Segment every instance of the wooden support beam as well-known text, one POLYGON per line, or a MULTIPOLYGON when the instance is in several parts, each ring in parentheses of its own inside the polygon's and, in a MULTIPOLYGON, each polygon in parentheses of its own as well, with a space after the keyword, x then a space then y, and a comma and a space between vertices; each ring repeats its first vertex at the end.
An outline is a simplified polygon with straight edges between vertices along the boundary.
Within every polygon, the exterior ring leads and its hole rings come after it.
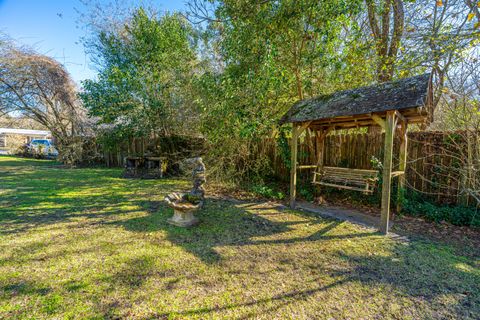
POLYGON ((383 171, 382 188, 381 211, 381 219, 380 230, 383 234, 387 234, 389 229, 390 204, 391 188, 392 169, 393 147, 394 134, 396 125, 396 117, 394 111, 388 111, 385 123, 385 131, 384 152, 383 171))
POLYGON ((398 120, 400 120, 400 122, 405 123, 407 122, 406 118, 397 110, 395 110, 395 115, 398 120))
POLYGON ((295 209, 296 201, 296 191, 297 169, 297 154, 298 146, 299 126, 293 122, 292 126, 292 130, 291 151, 291 158, 290 181, 290 207, 295 209))
MULTIPOLYGON (((334 126, 332 126, 325 129, 321 129, 317 131, 317 163, 316 167, 319 168, 323 167, 324 158, 324 154, 325 138, 328 133, 333 130, 334 130, 334 126)), ((316 174, 314 174, 313 181, 313 183, 316 183, 317 178, 316 174)))
MULTIPOLYGON (((355 121, 351 120, 344 121, 340 122, 321 122, 319 121, 310 123, 310 127, 317 130, 323 128, 334 127, 337 129, 344 129, 362 127, 377 126, 382 125, 375 121, 371 118, 368 119, 356 120, 355 121)), ((404 116, 406 120, 407 120, 409 124, 420 123, 424 123, 425 119, 425 116, 414 116, 414 115, 406 117, 404 116)), ((375 115, 380 119, 384 122, 384 121, 379 115, 375 115)))
POLYGON ((323 140, 326 136, 327 134, 334 130, 335 130, 335 126, 330 126, 325 129, 324 128, 323 136, 323 140))
POLYGON ((297 168, 297 170, 309 169, 313 169, 317 167, 317 165, 298 165, 297 168))
MULTIPOLYGON (((400 132, 400 138, 401 140, 399 154, 399 171, 406 172, 407 152, 408 143, 407 128, 408 125, 406 121, 401 123, 400 132)), ((405 174, 403 174, 398 177, 397 205, 396 209, 397 213, 401 212, 402 206, 402 202, 405 190, 405 174)))
POLYGON ((300 123, 302 124, 298 125, 297 129, 297 133, 298 137, 300 136, 311 123, 313 121, 307 121, 309 122, 300 123))
POLYGON ((377 125, 377 123, 371 119, 362 119, 364 120, 346 121, 342 122, 324 123, 320 123, 312 124, 311 127, 316 128, 327 128, 331 127, 335 128, 339 128, 350 127, 348 128, 357 127, 363 127, 371 125, 377 125))
MULTIPOLYGON (((386 120, 383 119, 379 116, 374 114, 370 116, 374 121, 376 123, 385 131, 386 131, 386 120)), ((388 115, 387 116, 388 118, 388 115)))
POLYGON ((298 142, 299 137, 311 123, 311 121, 302 123, 292 123, 292 130, 291 153, 291 159, 290 182, 290 207, 295 209, 296 201, 296 193, 297 171, 297 164, 298 142))
POLYGON ((392 178, 394 178, 399 176, 404 175, 405 172, 403 171, 392 171, 392 178))
MULTIPOLYGON (((374 113, 365 113, 365 114, 346 116, 339 116, 335 117, 316 120, 311 121, 309 128, 317 128, 335 126, 337 129, 340 128, 367 127, 373 125, 382 125, 373 120, 372 116, 378 120, 382 123, 385 121, 384 118, 386 114, 374 113)), ((411 108, 403 109, 398 112, 398 116, 399 120, 403 122, 403 118, 410 123, 419 123, 424 122, 425 116, 416 108, 411 108)))

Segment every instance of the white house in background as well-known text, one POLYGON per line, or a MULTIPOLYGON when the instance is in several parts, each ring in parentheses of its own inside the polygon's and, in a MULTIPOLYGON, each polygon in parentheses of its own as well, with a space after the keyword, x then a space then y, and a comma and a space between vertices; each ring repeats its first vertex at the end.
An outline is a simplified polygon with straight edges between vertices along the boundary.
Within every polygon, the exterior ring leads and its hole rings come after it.
POLYGON ((27 143, 34 139, 51 139, 51 131, 41 130, 22 129, 4 128, 0 128, 0 148, 7 149, 10 147, 9 143, 9 139, 14 140, 17 145, 19 140, 23 143, 27 143))

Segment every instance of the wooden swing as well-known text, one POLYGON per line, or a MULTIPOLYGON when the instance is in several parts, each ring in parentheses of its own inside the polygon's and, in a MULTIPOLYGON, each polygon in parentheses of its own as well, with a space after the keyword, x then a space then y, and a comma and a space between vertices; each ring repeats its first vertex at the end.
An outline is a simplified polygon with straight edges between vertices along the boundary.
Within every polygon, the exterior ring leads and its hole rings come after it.
POLYGON ((432 117, 433 112, 431 103, 433 96, 431 74, 426 74, 418 76, 356 89, 341 91, 328 95, 300 101, 293 105, 280 121, 281 124, 292 123, 291 161, 290 186, 290 206, 294 209, 296 202, 296 186, 297 170, 306 169, 314 169, 313 178, 313 184, 363 192, 372 195, 378 182, 378 171, 374 170, 342 168, 338 167, 324 166, 324 141, 327 134, 332 130, 376 126, 380 126, 385 133, 384 138, 384 153, 382 179, 382 191, 380 232, 387 234, 389 225, 391 182, 393 177, 399 176, 399 190, 403 189, 405 182, 404 173, 406 168, 407 146, 407 124, 418 123, 423 123, 432 117), (311 130, 316 133, 317 149, 317 165, 298 165, 297 160, 298 142, 299 136, 307 129, 311 130), (392 172, 393 162, 393 140, 397 126, 400 133, 400 150, 398 170, 392 172))
POLYGON ((314 172, 312 184, 315 184, 324 186, 363 192, 365 194, 373 194, 378 181, 378 170, 358 169, 354 169, 338 167, 330 167, 326 166, 324 167, 317 167, 314 172))
POLYGON ((330 127, 329 129, 321 131, 317 131, 317 138, 321 140, 322 145, 318 147, 322 147, 322 151, 318 156, 318 161, 314 169, 312 183, 318 185, 361 192, 367 195, 373 194, 379 179, 377 170, 358 169, 339 167, 323 166, 323 150, 324 146, 323 141, 328 133, 334 128, 330 127))

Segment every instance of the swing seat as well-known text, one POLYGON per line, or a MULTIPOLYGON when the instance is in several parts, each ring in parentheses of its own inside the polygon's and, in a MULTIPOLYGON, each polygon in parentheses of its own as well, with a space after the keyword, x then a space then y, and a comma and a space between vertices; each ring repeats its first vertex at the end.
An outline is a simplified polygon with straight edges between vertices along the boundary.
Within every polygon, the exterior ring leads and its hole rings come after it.
POLYGON ((363 192, 365 194, 372 194, 374 191, 378 181, 378 171, 374 170, 344 168, 338 167, 328 167, 326 166, 321 168, 317 168, 314 173, 313 182, 314 184, 331 187, 339 189, 344 189, 363 192))

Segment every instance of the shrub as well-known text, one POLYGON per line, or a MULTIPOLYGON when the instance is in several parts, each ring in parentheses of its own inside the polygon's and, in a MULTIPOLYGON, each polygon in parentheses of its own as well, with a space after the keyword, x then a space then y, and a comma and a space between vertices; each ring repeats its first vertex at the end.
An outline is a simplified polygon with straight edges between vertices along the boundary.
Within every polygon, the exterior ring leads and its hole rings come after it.
POLYGON ((445 221, 459 226, 463 225, 478 228, 480 228, 480 215, 477 208, 473 207, 455 206, 439 206, 426 201, 417 201, 414 199, 408 198, 404 200, 403 206, 404 212, 409 215, 422 217, 430 221, 439 222, 445 221))
POLYGON ((305 199, 307 201, 313 201, 315 197, 314 196, 314 191, 312 186, 310 185, 306 185, 304 186, 300 186, 299 190, 299 194, 301 198, 305 199))
POLYGON ((250 188, 252 192, 263 197, 272 199, 281 200, 285 199, 285 195, 283 192, 274 190, 273 188, 265 185, 254 185, 250 188))

